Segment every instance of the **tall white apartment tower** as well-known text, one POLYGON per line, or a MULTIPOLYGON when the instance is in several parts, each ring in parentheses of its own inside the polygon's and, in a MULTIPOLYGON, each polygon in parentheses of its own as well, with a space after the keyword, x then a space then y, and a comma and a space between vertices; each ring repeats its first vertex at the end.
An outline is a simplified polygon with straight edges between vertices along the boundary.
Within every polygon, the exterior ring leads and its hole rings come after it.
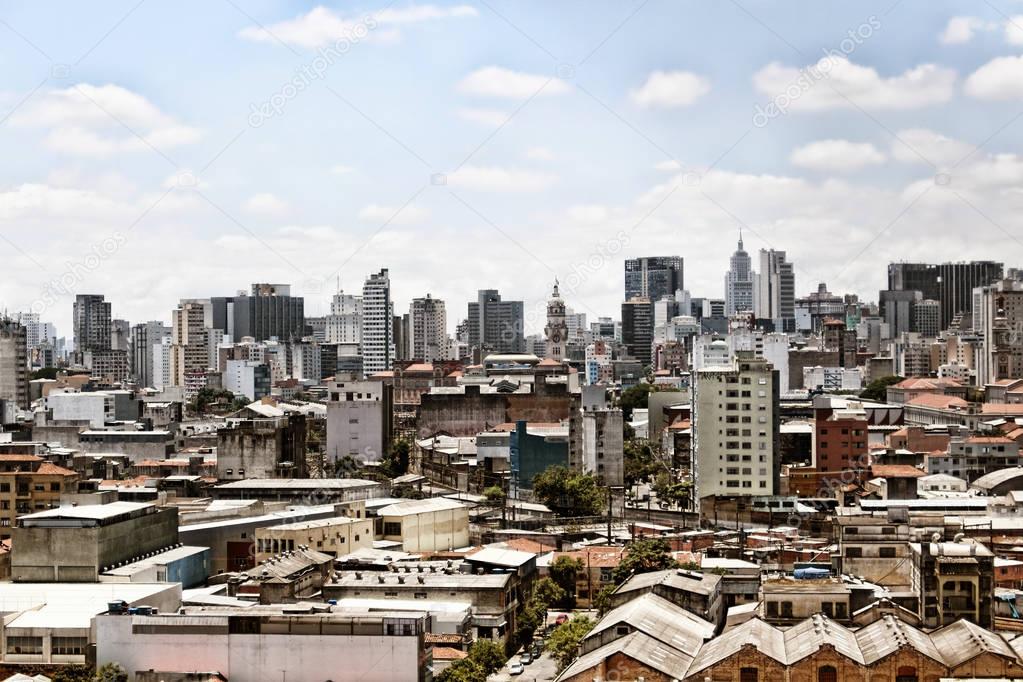
POLYGON ((379 273, 371 274, 367 279, 363 288, 362 305, 363 313, 361 346, 364 372, 367 376, 391 369, 395 353, 393 334, 393 303, 390 296, 390 285, 388 271, 385 267, 379 273))
POLYGON ((361 342, 363 318, 363 297, 338 291, 332 298, 330 314, 326 316, 325 325, 325 337, 327 343, 345 344, 358 346, 361 342))

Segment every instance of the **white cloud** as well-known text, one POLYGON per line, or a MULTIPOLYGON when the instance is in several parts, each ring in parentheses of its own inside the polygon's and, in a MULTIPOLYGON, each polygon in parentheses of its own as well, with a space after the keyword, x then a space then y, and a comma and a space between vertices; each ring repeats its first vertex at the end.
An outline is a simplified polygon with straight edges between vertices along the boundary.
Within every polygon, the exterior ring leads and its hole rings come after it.
POLYGON ((196 142, 200 136, 199 130, 180 123, 157 107, 142 95, 112 84, 99 86, 83 83, 63 90, 52 90, 35 96, 12 117, 12 124, 22 127, 50 129, 44 141, 49 148, 62 153, 84 156, 106 157, 118 153, 148 150, 155 146, 158 151, 196 142))
POLYGON ((1011 45, 1023 45, 1023 15, 1017 15, 1011 17, 1006 21, 1004 30, 1006 41, 1011 45))
POLYGON ((468 165, 447 176, 447 184, 452 187, 495 192, 535 192, 548 189, 558 182, 558 178, 554 174, 499 167, 485 167, 468 165))
POLYGON ((520 72, 497 66, 487 66, 476 70, 465 77, 458 85, 458 90, 466 94, 513 99, 527 99, 534 96, 545 96, 561 94, 569 91, 567 83, 553 76, 520 72))
POLYGON ((403 207, 395 206, 387 206, 375 204, 369 204, 362 209, 359 214, 359 219, 366 222, 379 223, 386 223, 396 225, 407 225, 420 222, 428 217, 429 213, 427 209, 409 205, 403 207))
POLYGON ((854 171, 884 162, 885 156, 871 143, 856 143, 842 139, 828 139, 814 142, 795 149, 791 155, 790 160, 794 165, 814 170, 840 173, 854 171))
POLYGON ((288 203, 271 193, 259 193, 246 200, 242 207, 245 212, 254 215, 264 217, 278 217, 287 213, 289 209, 288 203))
POLYGON ((281 41, 287 44, 310 49, 332 46, 346 46, 363 40, 384 41, 400 38, 399 26, 440 19, 478 16, 477 10, 471 6, 465 5, 442 7, 431 5, 421 5, 402 8, 387 8, 375 13, 370 13, 360 16, 345 17, 323 6, 316 7, 304 15, 263 27, 253 26, 240 30, 239 37, 258 42, 274 42, 281 41))
POLYGON ((926 129, 908 129, 897 131, 896 138, 892 142, 892 157, 899 161, 911 163, 928 163, 940 166, 947 166, 956 164, 975 150, 973 145, 947 137, 934 131, 926 129))
POLYGON ((464 120, 488 126, 495 127, 501 126, 508 121, 510 114, 503 111, 490 109, 466 108, 458 109, 458 116, 464 120))
POLYGON ((967 78, 965 85, 965 92, 974 98, 989 100, 1006 100, 1023 98, 1023 56, 1007 56, 995 58, 983 65, 967 78))
POLYGON ((977 17, 967 16, 957 16, 949 19, 945 29, 939 37, 940 42, 947 45, 970 43, 978 31, 992 31, 997 29, 998 24, 985 21, 977 17))
POLYGON ((353 166, 342 164, 336 164, 330 168, 332 174, 339 175, 343 175, 352 173, 356 170, 353 166))
POLYGON ((923 107, 948 101, 954 93, 957 76, 956 71, 931 64, 923 64, 892 77, 883 77, 873 68, 855 64, 843 57, 825 57, 807 69, 798 69, 773 62, 754 74, 754 84, 758 91, 772 98, 787 97, 791 110, 815 111, 858 107, 875 110, 903 110, 923 107))
POLYGON ((678 108, 688 106, 710 91, 710 82, 705 78, 687 71, 654 71, 648 77, 645 83, 641 87, 630 92, 630 97, 635 104, 644 108, 678 108))
POLYGON ((654 167, 656 170, 664 172, 673 172, 681 170, 683 166, 680 162, 672 159, 657 162, 654 167))
POLYGON ((568 218, 574 222, 586 224, 597 223, 606 220, 610 217, 611 212, 607 206, 596 204, 588 204, 586 205, 576 205, 568 208, 567 213, 568 218))
POLYGON ((525 157, 528 159, 536 161, 553 161, 555 157, 554 153, 548 148, 540 146, 535 146, 526 150, 525 157))

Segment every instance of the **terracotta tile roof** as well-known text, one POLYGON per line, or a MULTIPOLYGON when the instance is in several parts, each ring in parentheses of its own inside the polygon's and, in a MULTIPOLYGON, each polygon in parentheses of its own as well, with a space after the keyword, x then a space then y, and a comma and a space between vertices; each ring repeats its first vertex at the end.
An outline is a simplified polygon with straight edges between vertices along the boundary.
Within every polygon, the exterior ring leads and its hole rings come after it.
POLYGON ((968 443, 985 444, 1011 444, 1015 442, 1012 439, 1000 436, 996 437, 986 436, 971 436, 964 441, 968 443))
POLYGON ((449 647, 440 647, 434 646, 432 650, 432 655, 434 660, 459 660, 467 658, 468 654, 461 650, 449 647))
POLYGON ((0 454, 0 462, 37 462, 42 461, 42 458, 35 455, 25 454, 0 454))
POLYGON ((960 381, 949 378, 910 377, 895 385, 894 388, 902 389, 917 390, 938 389, 948 387, 958 387, 963 385, 960 381))
POLYGON ((983 414, 1002 415, 1023 415, 1023 404, 984 403, 981 407, 983 414))
POLYGON ((437 643, 460 644, 463 640, 463 636, 456 633, 425 633, 425 642, 430 643, 437 643))
POLYGON ((592 568, 611 567, 618 566, 621 562, 624 555, 624 548, 618 547, 592 547, 583 549, 564 552, 559 552, 554 555, 554 559, 564 556, 580 559, 584 566, 588 566, 592 568))
POLYGON ((671 424, 668 428, 670 430, 685 430, 691 428, 691 420, 680 420, 671 424))
POLYGON ((61 467, 50 462, 43 462, 35 473, 46 475, 52 475, 73 476, 77 475, 74 471, 61 467))
POLYGON ((434 365, 431 363, 416 363, 408 366, 402 371, 407 372, 434 372, 434 365))
POLYGON ((533 539, 525 538, 513 538, 502 542, 506 548, 529 553, 536 554, 546 553, 552 551, 555 547, 549 544, 546 545, 533 539))
POLYGON ((871 475, 884 478, 918 478, 926 475, 926 472, 909 465, 879 465, 875 464, 870 466, 871 475))
POLYGON ((545 358, 538 363, 538 366, 553 367, 560 366, 563 364, 556 360, 549 358, 545 358))
POLYGON ((906 405, 940 409, 963 408, 969 404, 966 401, 958 397, 942 395, 929 394, 925 394, 914 397, 906 405))

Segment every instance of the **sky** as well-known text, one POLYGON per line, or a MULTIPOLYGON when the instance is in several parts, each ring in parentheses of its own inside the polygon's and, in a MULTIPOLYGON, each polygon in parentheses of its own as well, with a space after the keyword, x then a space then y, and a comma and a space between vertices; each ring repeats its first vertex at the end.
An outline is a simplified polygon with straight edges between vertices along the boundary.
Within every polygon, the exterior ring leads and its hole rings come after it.
POLYGON ((682 255, 685 286, 695 296, 722 297, 724 273, 741 229, 747 251, 778 248, 795 264, 797 296, 826 282, 830 290, 876 301, 889 261, 1000 260, 1010 267, 1023 264, 1023 2, 863 1, 672 0, 307 3, 266 0, 109 1, 101 2, 4 3, 0 8, 0 219, 0 305, 10 313, 33 310, 69 337, 74 294, 105 293, 118 319, 168 321, 179 299, 233 294, 256 281, 286 283, 306 299, 307 315, 325 314, 336 288, 357 292, 368 274, 389 267, 396 313, 427 292, 446 301, 452 330, 480 287, 526 302, 527 332, 542 330, 545 300, 556 277, 568 306, 589 317, 620 315, 625 257, 682 255))

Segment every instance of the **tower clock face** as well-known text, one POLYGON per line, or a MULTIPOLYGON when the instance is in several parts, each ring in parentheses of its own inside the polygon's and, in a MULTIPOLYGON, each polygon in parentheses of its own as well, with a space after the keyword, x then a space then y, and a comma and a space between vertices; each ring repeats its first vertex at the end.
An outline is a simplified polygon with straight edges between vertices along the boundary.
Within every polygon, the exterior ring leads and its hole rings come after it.
POLYGON ((559 333, 556 330, 551 336, 551 341, 554 343, 559 343, 561 338, 559 333))

